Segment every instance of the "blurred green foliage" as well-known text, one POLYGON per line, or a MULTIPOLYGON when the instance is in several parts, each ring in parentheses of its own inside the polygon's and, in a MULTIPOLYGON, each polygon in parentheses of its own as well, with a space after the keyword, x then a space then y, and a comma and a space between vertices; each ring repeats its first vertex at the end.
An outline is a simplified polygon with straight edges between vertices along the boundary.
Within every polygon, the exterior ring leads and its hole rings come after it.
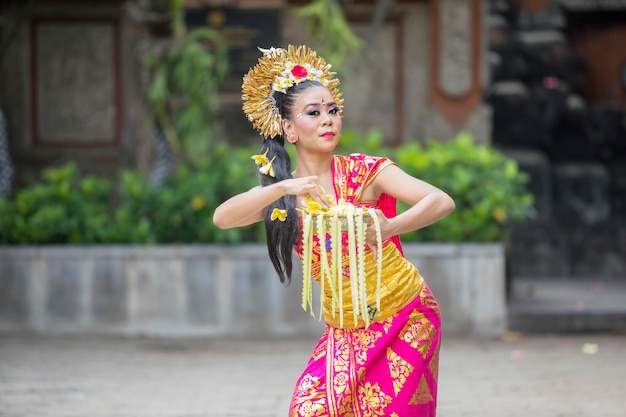
POLYGON ((41 183, 19 190, 11 201, 0 200, 0 244, 115 244, 198 243, 234 243, 263 241, 265 232, 262 223, 250 227, 222 230, 212 224, 212 214, 217 205, 234 194, 258 185, 256 168, 250 158, 253 153, 259 153, 257 148, 232 148, 224 144, 217 144, 210 157, 199 158, 194 169, 182 164, 161 188, 155 188, 137 172, 121 171, 115 186, 108 180, 91 176, 80 178, 73 163, 45 170, 41 183))
MULTIPOLYGON (((528 175, 520 171, 516 162, 489 145, 474 143, 470 134, 463 132, 451 141, 445 143, 432 141, 423 147, 414 142, 405 145, 396 152, 395 160, 406 172, 445 191, 455 200, 456 210, 444 219, 426 228, 403 235, 403 241, 466 242, 489 242, 506 241, 510 223, 523 220, 531 214, 534 197, 527 191, 528 175)), ((406 207, 400 203, 399 211, 406 207)))
POLYGON ((20 190, 12 201, 0 200, 0 243, 32 244, 41 243, 105 243, 110 216, 107 207, 111 186, 108 180, 90 176, 79 179, 74 165, 69 164, 60 168, 47 170, 43 174, 43 183, 20 190))
POLYGON ((344 9, 345 0, 314 0, 295 9, 295 14, 304 21, 312 48, 329 63, 333 64, 333 70, 340 73, 346 69, 349 59, 359 55, 362 42, 358 36, 353 32, 347 20, 344 9))
POLYGON ((171 0, 170 5, 172 35, 166 49, 147 57, 145 65, 152 72, 148 95, 152 119, 161 125, 171 149, 178 158, 190 163, 195 163, 196 156, 208 152, 214 144, 211 140, 211 134, 217 115, 219 86, 226 75, 229 66, 226 41, 218 31, 208 27, 188 29, 184 22, 184 2, 180 0, 171 0))
MULTIPOLYGON (((343 134, 338 153, 347 154, 354 152, 390 157, 406 172, 447 192, 456 202, 456 210, 445 218, 436 223, 425 228, 402 235, 403 242, 497 242, 506 240, 511 224, 522 220, 532 215, 534 198, 527 190, 528 175, 520 171, 516 162, 488 144, 476 144, 469 132, 460 132, 456 137, 444 142, 438 141, 429 141, 424 147, 413 140, 393 149, 384 145, 382 133, 373 130, 365 136, 349 132, 343 134)), ((409 207, 402 202, 398 202, 398 213, 405 210, 409 207)))
MULTIPOLYGON (((259 151, 258 147, 233 147, 223 142, 217 144, 211 154, 198 159, 193 168, 182 164, 162 188, 154 188, 136 172, 122 171, 114 185, 112 181, 92 176, 80 178, 74 165, 70 164, 45 171, 41 183, 19 190, 11 201, 0 200, 0 244, 91 244, 114 243, 146 244, 169 243, 224 243, 263 242, 265 237, 263 223, 247 227, 222 230, 212 224, 213 210, 223 201, 258 184, 257 169, 250 157, 259 151)), ((345 131, 337 154, 347 154, 357 152, 390 157, 405 171, 446 191, 456 202, 457 209, 446 218, 426 228, 403 235, 403 241, 466 242, 496 242, 506 240, 510 223, 524 219, 531 211, 533 199, 526 189, 527 175, 519 170, 517 163, 490 146, 475 144, 467 132, 445 142, 430 142, 424 147, 412 141, 393 149, 385 146, 381 132, 373 131, 365 135, 345 131)), ((288 150, 293 154, 295 148, 289 145, 288 150)), ((400 203, 399 212, 407 207, 400 203)))

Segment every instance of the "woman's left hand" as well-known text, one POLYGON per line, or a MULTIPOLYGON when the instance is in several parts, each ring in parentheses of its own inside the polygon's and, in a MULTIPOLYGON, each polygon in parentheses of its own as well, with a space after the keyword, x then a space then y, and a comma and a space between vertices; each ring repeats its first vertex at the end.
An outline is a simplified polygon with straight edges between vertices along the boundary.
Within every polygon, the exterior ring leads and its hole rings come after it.
MULTIPOLYGON (((375 224, 372 219, 372 222, 368 226, 366 231, 365 242, 369 247, 372 251, 374 259, 376 261, 377 251, 377 244, 376 229, 375 224)), ((384 240, 392 235, 390 231, 391 227, 390 219, 388 219, 380 209, 376 209, 375 212, 377 216, 380 227, 381 235, 381 240, 384 240)))

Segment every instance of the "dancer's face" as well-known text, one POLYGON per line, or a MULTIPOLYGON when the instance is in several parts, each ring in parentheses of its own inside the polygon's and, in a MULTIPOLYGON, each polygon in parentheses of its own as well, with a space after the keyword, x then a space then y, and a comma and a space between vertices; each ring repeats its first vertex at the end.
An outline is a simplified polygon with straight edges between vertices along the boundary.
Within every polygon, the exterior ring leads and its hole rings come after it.
POLYGON ((323 152, 328 152, 333 150, 337 144, 341 135, 342 121, 339 112, 339 108, 328 89, 322 86, 311 86, 298 95, 294 101, 291 119, 284 122, 285 133, 295 132, 298 138, 297 145, 312 150, 323 152))

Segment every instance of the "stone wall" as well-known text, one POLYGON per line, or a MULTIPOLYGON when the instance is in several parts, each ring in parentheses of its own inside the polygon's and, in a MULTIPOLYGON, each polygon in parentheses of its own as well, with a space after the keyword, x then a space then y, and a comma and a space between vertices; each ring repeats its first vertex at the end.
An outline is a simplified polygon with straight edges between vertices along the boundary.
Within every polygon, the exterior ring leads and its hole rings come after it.
MULTIPOLYGON (((16 37, 11 38, 3 64, 0 86, 0 104, 6 111, 17 188, 37 181, 42 168, 72 160, 86 173, 113 175, 121 168, 139 169, 148 176, 153 166, 155 133, 147 121, 146 80, 143 64, 147 51, 158 46, 156 36, 137 22, 120 1, 94 2, 77 0, 72 2, 33 1, 28 7, 1 6, 4 22, 2 40, 9 40, 9 29, 17 27, 16 37)), ((388 144, 396 144, 410 140, 449 139, 462 129, 471 130, 479 141, 490 141, 490 108, 480 100, 485 81, 484 4, 480 1, 432 0, 394 2, 376 35, 366 47, 361 61, 346 74, 341 74, 346 107, 344 128, 365 133, 372 129, 381 130, 388 144)), ((275 0, 259 2, 229 2, 211 1, 189 2, 189 8, 240 7, 248 12, 275 10, 280 17, 276 31, 281 44, 310 42, 302 20, 295 15, 294 8, 302 3, 275 0)), ((258 143, 259 137, 242 114, 240 92, 228 91, 220 95, 221 110, 215 138, 237 144, 258 143)), ((354 30, 365 37, 375 11, 376 2, 354 2, 347 5, 347 16, 354 30)))
MULTIPOLYGON (((594 74, 590 68, 612 65, 609 61, 595 59, 597 53, 584 55, 585 50, 600 51, 607 47, 603 42, 590 43, 586 38, 590 33, 594 36, 609 27, 622 27, 626 35, 626 3, 546 1, 537 10, 530 8, 531 1, 491 1, 489 13, 491 82, 485 99, 493 108, 493 143, 520 163, 521 168, 531 176, 530 188, 536 199, 534 217, 515 228, 512 235, 508 263, 511 275, 538 278, 549 276, 569 277, 626 278, 626 148, 626 108, 620 102, 620 94, 626 104, 626 94, 616 79, 605 94, 614 100, 599 100, 594 94, 594 74), (529 3, 527 8, 514 5, 529 3)), ((620 69, 616 66, 605 69, 614 77, 620 69)))
POLYGON ((146 107, 138 68, 142 65, 136 50, 143 36, 124 14, 121 1, 101 2, 8 2, 0 6, 3 18, 2 39, 6 49, 2 64, 2 76, 0 80, 0 105, 6 112, 12 160, 15 167, 16 188, 37 181, 43 168, 72 160, 85 172, 111 176, 121 168, 147 168, 149 153, 145 138, 146 107))
MULTIPOLYGON (((345 2, 346 17, 352 29, 363 40, 368 40, 359 59, 348 60, 352 64, 339 75, 345 106, 343 128, 364 133, 374 129, 381 131, 387 144, 396 145, 408 141, 447 140, 453 137, 461 130, 471 131, 478 142, 490 142, 491 115, 490 106, 482 101, 482 93, 486 79, 485 42, 485 3, 480 0, 457 1, 453 0, 417 0, 411 1, 391 2, 379 29, 372 38, 367 39, 378 2, 345 2), (459 88, 455 87, 459 78, 467 81, 459 88), (461 63, 460 56, 466 57, 461 63)), ((281 44, 311 44, 304 21, 296 16, 295 7, 303 2, 292 1, 284 9, 281 32, 281 44)), ((234 131, 244 135, 239 96, 224 97, 225 136, 234 131)), ((247 142, 258 142, 258 135, 252 132, 247 142)))
MULTIPOLYGON (((252 335, 275 335, 290 336, 317 335, 324 325, 301 310, 301 274, 296 259, 293 283, 286 288, 280 284, 268 258, 265 245, 219 246, 202 246, 174 246, 26 247, 0 247, 0 331, 8 332, 23 331, 45 334, 66 333, 82 333, 126 335, 212 337, 252 335)), ((507 327, 503 249, 501 245, 472 245, 434 244, 430 245, 405 245, 406 257, 420 269, 440 304, 446 333, 497 336, 507 327)), ((314 303, 315 312, 319 312, 318 305, 314 303)))

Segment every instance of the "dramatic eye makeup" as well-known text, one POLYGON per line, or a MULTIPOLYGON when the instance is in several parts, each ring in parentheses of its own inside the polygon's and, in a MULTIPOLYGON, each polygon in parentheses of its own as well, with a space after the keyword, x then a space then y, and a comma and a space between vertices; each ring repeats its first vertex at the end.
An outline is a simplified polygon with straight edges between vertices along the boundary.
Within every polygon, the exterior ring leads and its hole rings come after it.
POLYGON ((310 107, 306 112, 307 115, 319 115, 320 113, 319 109, 316 107, 310 107))
MULTIPOLYGON (((312 103, 305 106, 304 112, 306 115, 315 116, 321 113, 319 108, 321 104, 317 103, 312 103)), ((338 114, 340 109, 336 106, 334 102, 328 103, 323 102, 323 106, 328 108, 328 113, 334 115, 338 114)), ((301 113, 299 113, 298 117, 301 117, 301 113)))

